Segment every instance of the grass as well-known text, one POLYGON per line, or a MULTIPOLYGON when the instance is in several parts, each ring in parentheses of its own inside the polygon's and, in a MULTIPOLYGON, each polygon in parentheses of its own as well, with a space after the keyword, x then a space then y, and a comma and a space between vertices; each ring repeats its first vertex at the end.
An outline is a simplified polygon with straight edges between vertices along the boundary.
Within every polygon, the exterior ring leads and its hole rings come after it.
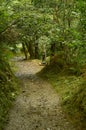
POLYGON ((6 122, 7 122, 9 110, 13 103, 13 102, 15 99, 19 91, 18 84, 17 84, 18 82, 14 75, 13 74, 8 63, 4 60, 0 59, 1 63, 0 61, 0 130, 2 130, 6 122))
POLYGON ((53 64, 52 65, 46 66, 39 74, 41 77, 48 80, 56 90, 59 95, 60 95, 61 103, 63 110, 66 114, 69 119, 78 129, 82 130, 86 130, 86 122, 85 124, 86 118, 86 81, 79 73, 79 77, 76 73, 76 75, 73 73, 69 73, 69 69, 62 69, 56 64, 57 65, 53 64))

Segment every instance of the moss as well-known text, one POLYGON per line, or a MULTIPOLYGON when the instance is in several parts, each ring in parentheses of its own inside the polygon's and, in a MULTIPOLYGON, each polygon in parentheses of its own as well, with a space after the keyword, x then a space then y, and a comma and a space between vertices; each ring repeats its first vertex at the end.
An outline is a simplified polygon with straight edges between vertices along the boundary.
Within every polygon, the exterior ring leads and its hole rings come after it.
POLYGON ((73 72, 76 70, 72 71, 73 70, 69 71, 69 70, 71 66, 67 66, 66 68, 61 69, 59 65, 56 63, 57 64, 52 64, 48 66, 45 67, 39 74, 39 75, 45 79, 47 79, 52 85, 56 90, 60 96, 61 102, 61 103, 63 110, 71 121, 80 129, 85 130, 86 128, 86 122, 85 124, 86 116, 86 80, 82 77, 83 76, 79 74, 79 75, 75 73, 71 73, 71 71, 73 72))
POLYGON ((19 91, 17 82, 18 82, 14 75, 13 74, 8 63, 4 60, 0 59, 0 129, 4 129, 3 128, 7 120, 7 118, 8 112, 11 106, 12 106, 12 102, 14 101, 17 94, 18 94, 18 90, 19 91))

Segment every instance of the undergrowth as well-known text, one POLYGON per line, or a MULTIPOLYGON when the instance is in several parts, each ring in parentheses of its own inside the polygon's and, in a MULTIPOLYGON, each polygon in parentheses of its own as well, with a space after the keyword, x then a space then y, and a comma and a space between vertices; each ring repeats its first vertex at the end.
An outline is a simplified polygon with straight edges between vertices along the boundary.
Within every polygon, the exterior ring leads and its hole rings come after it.
POLYGON ((65 68, 61 66, 61 67, 57 64, 54 63, 54 64, 49 65, 44 68, 38 75, 39 75, 43 78, 48 80, 53 86, 56 90, 60 96, 61 100, 61 103, 63 110, 66 114, 70 121, 72 121, 77 128, 81 130, 86 130, 86 122, 85 124, 86 118, 86 80, 79 74, 81 73, 75 73, 78 71, 74 71, 74 69, 70 71, 70 68, 65 68))
POLYGON ((0 130, 2 130, 4 126, 7 121, 8 117, 8 113, 10 108, 11 107, 13 102, 15 99, 16 95, 17 95, 19 90, 17 84, 18 86, 17 82, 18 82, 14 75, 13 74, 8 63, 4 60, 0 58, 0 130))

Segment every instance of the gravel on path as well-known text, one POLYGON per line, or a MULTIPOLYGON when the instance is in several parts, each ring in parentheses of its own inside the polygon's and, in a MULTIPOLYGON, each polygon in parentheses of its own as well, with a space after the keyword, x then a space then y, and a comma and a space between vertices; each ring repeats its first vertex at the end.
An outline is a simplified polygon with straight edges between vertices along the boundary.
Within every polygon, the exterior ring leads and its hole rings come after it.
POLYGON ((61 108, 58 94, 56 92, 49 83, 45 81, 39 77, 37 77, 36 73, 40 71, 40 70, 44 67, 39 65, 38 61, 35 60, 31 61, 24 61, 20 60, 20 61, 15 60, 15 63, 18 68, 17 72, 14 74, 20 79, 21 83, 21 92, 14 103, 12 110, 10 110, 9 116, 9 120, 7 125, 6 126, 5 130, 76 130, 72 124, 68 121, 66 117, 63 113, 61 108))

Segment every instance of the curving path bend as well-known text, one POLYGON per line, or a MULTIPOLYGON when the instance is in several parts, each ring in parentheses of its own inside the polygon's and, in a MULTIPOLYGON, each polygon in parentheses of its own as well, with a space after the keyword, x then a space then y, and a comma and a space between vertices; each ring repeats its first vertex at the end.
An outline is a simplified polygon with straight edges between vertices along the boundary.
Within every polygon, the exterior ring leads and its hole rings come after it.
POLYGON ((56 92, 49 83, 36 76, 36 73, 40 71, 40 70, 44 67, 39 65, 39 61, 35 60, 31 61, 23 61, 17 58, 15 60, 15 64, 18 68, 17 72, 14 74, 20 79, 21 83, 21 92, 14 103, 12 110, 10 111, 8 124, 7 125, 5 129, 6 130, 76 130, 72 125, 67 119, 63 113, 61 109, 61 108, 58 95, 56 92))

